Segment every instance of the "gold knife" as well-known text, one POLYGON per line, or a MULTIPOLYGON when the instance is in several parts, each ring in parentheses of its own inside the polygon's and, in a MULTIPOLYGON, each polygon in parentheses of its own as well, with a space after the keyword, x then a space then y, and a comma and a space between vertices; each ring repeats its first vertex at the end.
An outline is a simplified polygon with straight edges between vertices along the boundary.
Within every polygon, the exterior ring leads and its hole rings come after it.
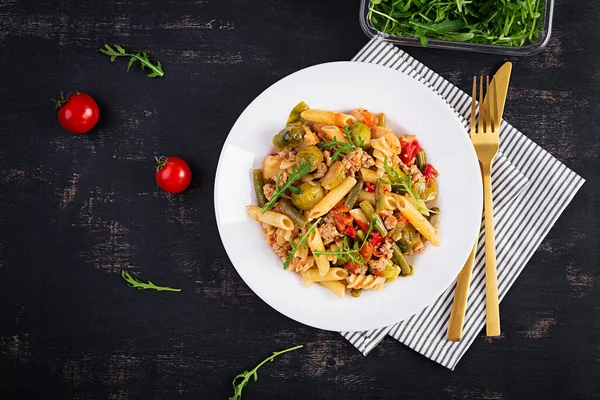
MULTIPOLYGON (((455 292, 447 333, 446 340, 457 342, 461 340, 462 336, 470 284, 479 235, 478 234, 473 248, 465 264, 458 277, 455 292)), ((502 118, 512 70, 512 62, 507 62, 497 71, 492 80, 491 85, 496 85, 496 98, 500 120, 502 118)), ((489 101, 487 95, 484 99, 484 104, 489 101)))

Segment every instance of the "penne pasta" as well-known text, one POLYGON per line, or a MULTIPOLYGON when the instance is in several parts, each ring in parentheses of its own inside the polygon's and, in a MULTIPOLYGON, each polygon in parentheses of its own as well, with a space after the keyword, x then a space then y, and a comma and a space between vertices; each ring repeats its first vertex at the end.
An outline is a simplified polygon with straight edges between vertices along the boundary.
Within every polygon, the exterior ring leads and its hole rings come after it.
POLYGON ((320 274, 319 270, 313 268, 307 271, 306 272, 307 278, 315 282, 330 281, 342 280, 347 278, 349 274, 344 268, 330 268, 328 272, 324 275, 320 274))
POLYGON ((318 229, 316 229, 309 235, 308 244, 313 254, 315 259, 315 263, 317 264, 318 270, 321 276, 325 276, 330 269, 329 261, 326 255, 315 255, 315 251, 326 251, 318 229))
POLYGON ((377 182, 377 181, 381 176, 378 175, 378 171, 368 169, 364 168, 361 168, 360 171, 362 177, 365 182, 373 183, 373 184, 377 182))
POLYGON ((288 217, 282 214, 271 211, 266 211, 265 213, 261 213, 261 209, 260 207, 249 205, 251 206, 247 206, 247 215, 259 222, 260 222, 276 227, 289 231, 290 231, 294 228, 294 224, 292 220, 288 217))
POLYGON ((301 115, 305 120, 318 123, 330 125, 335 125, 341 127, 346 126, 350 126, 356 122, 356 118, 354 116, 346 114, 329 111, 320 110, 312 109, 304 110, 301 115))
POLYGON ((339 281, 323 281, 318 283, 328 289, 341 299, 343 300, 345 296, 346 288, 344 284, 339 281))
POLYGON ((323 134, 326 138, 327 140, 331 141, 335 141, 345 143, 349 143, 348 140, 339 127, 331 125, 327 125, 329 126, 324 126, 320 129, 323 134))
POLYGON ((396 195, 391 193, 387 193, 383 195, 381 199, 382 199, 383 208, 387 210, 392 210, 397 209, 397 201, 395 197, 396 195))
POLYGON ((371 223, 370 222, 364 213, 360 208, 356 208, 349 211, 350 215, 352 216, 354 220, 359 222, 359 223, 368 225, 371 223))
POLYGON ((300 274, 305 286, 305 287, 309 287, 315 282, 309 278, 308 275, 307 271, 301 271, 300 274))
POLYGON ((413 198, 409 196, 405 196, 405 197, 421 214, 425 216, 429 216, 431 214, 430 213, 425 203, 422 199, 419 199, 418 206, 417 204, 413 198))
POLYGON ((340 184, 333 189, 318 203, 310 210, 308 214, 308 218, 311 219, 317 218, 324 215, 330 211, 335 205, 343 199, 354 186, 356 183, 356 179, 352 177, 346 177, 340 184))
POLYGON ((433 245, 438 247, 441 243, 440 238, 432 225, 417 209, 414 204, 408 201, 407 197, 398 195, 396 198, 397 206, 400 211, 421 235, 422 235, 433 245))

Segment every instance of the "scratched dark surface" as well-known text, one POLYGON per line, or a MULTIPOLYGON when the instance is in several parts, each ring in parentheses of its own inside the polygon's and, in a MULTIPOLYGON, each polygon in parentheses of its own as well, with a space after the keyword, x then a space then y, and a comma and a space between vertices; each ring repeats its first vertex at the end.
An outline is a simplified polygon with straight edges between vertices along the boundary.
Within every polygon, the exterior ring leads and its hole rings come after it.
MULTIPOLYGON (((600 282, 599 231, 600 35, 600 1, 557 1, 554 34, 545 52, 530 58, 517 58, 505 117, 588 181, 540 247, 501 305, 503 336, 495 341, 484 338, 483 332, 453 373, 388 338, 365 358, 338 334, 305 327, 275 312, 248 289, 229 262, 218 236, 213 209, 213 180, 219 152, 232 124, 247 104, 265 88, 291 72, 316 63, 349 59, 368 41, 358 26, 358 1, 150 1, 0 1, 0 399, 224 399, 231 395, 231 379, 275 350, 301 344, 306 346, 267 365, 245 391, 245 399, 391 399, 402 398, 499 399, 600 398, 600 282), (50 100, 61 90, 80 90, 95 96, 101 108, 101 121, 93 133, 77 137, 60 128, 50 100), (154 155, 178 155, 188 160, 195 174, 190 190, 174 197, 157 189, 154 179, 154 155), (94 51, 105 43, 117 43, 146 52, 163 63, 166 77, 152 80, 138 70, 127 73, 123 59, 113 64, 94 51), (180 294, 130 290, 117 273, 128 266, 141 278, 184 289, 180 294)), ((505 57, 411 48, 408 52, 467 91, 472 75, 498 67, 505 57)))

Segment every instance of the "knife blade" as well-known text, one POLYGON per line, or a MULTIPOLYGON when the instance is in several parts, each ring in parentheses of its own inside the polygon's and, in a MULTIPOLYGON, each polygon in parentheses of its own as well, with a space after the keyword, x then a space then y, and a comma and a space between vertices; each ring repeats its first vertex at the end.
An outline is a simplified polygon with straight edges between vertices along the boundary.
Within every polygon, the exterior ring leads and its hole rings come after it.
MULTIPOLYGON (((476 251, 478 243, 476 238, 474 246, 465 264, 458 277, 449 322, 446 338, 447 340, 456 342, 460 341, 462 337, 469 290, 476 251)), ((494 76, 490 84, 495 85, 496 99, 496 103, 498 107, 499 121, 502 121, 502 118, 512 70, 512 62, 506 62, 497 72, 494 76)), ((487 95, 484 98, 484 104, 489 101, 487 95)))
MULTIPOLYGON (((495 84, 496 99, 498 108, 498 112, 500 117, 500 121, 502 120, 506 99, 508 91, 512 69, 512 62, 507 62, 501 66, 494 76, 490 84, 492 85, 495 84)), ((489 101, 487 94, 484 99, 484 105, 489 101)))

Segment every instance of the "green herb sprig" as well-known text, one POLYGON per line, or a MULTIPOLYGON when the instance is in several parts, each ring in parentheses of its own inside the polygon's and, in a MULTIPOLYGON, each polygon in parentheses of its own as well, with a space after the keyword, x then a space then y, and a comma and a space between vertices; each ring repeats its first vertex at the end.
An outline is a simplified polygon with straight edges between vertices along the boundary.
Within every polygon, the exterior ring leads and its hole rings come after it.
POLYGON ((370 221, 369 226, 369 228, 365 236, 365 238, 360 248, 361 251, 362 249, 369 238, 369 237, 373 230, 376 222, 376 219, 374 218, 370 221))
POLYGON ((384 169, 386 173, 390 179, 386 181, 380 178, 383 183, 391 185, 392 187, 396 187, 405 192, 413 199, 416 206, 420 211, 426 210, 430 213, 439 213, 435 211, 422 206, 420 203, 420 196, 414 192, 412 184, 412 173, 409 171, 407 175, 403 175, 389 165, 387 157, 384 160, 384 169))
POLYGON ((299 349, 303 347, 303 345, 298 346, 293 347, 277 352, 273 352, 273 354, 265 359, 260 363, 256 367, 250 371, 245 371, 234 378, 232 382, 234 393, 233 397, 230 397, 229 400, 241 400, 242 396, 242 390, 246 387, 252 377, 256 382, 258 379, 257 370, 263 365, 268 362, 272 362, 274 358, 284 353, 293 351, 299 349))
POLYGON ((352 262, 364 266, 365 263, 358 249, 351 249, 346 236, 344 239, 338 244, 338 248, 333 251, 316 251, 312 252, 317 256, 324 255, 329 255, 336 256, 340 260, 345 263, 352 262))
POLYGON ((152 289, 158 291, 165 291, 180 292, 182 289, 160 286, 156 285, 149 281, 145 283, 136 278, 132 276, 126 271, 122 270, 121 273, 122 278, 127 282, 129 287, 136 288, 139 290, 152 289))
POLYGON ((375 29, 387 34, 393 35, 417 37, 423 46, 427 46, 428 39, 432 39, 489 44, 516 47, 523 46, 527 41, 534 42, 539 38, 543 23, 543 0, 450 0, 444 1, 388 0, 370 0, 368 18, 375 29))
POLYGON ((290 238, 290 242, 291 248, 285 261, 284 260, 283 268, 286 269, 288 268, 291 261, 296 254, 300 248, 302 246, 306 247, 306 241, 309 235, 316 227, 321 220, 319 217, 313 224, 308 227, 306 232, 299 238, 297 244, 293 244, 294 238, 290 238))
POLYGON ((364 141, 360 135, 358 138, 358 143, 354 143, 351 137, 348 126, 343 126, 344 131, 343 135, 347 138, 348 142, 342 142, 338 141, 335 135, 332 141, 324 140, 316 145, 320 148, 323 149, 335 150, 331 160, 335 161, 343 154, 356 150, 364 145, 364 141))
POLYGON ((165 76, 160 61, 157 61, 156 64, 152 64, 146 52, 129 53, 122 47, 120 45, 114 44, 114 49, 109 45, 105 43, 105 47, 97 50, 103 54, 110 56, 110 61, 114 62, 117 57, 129 57, 129 63, 128 61, 127 71, 129 71, 132 65, 137 61, 139 61, 142 69, 148 68, 152 71, 147 76, 151 78, 165 76))
POLYGON ((309 173, 311 168, 312 164, 307 162, 300 165, 300 167, 294 164, 286 182, 280 187, 280 183, 282 172, 280 172, 278 176, 273 194, 271 198, 265 205, 262 209, 260 213, 264 213, 274 207, 278 199, 282 197, 289 198, 284 192, 289 189, 293 193, 298 194, 302 193, 300 189, 291 185, 298 180, 303 176, 309 173))

